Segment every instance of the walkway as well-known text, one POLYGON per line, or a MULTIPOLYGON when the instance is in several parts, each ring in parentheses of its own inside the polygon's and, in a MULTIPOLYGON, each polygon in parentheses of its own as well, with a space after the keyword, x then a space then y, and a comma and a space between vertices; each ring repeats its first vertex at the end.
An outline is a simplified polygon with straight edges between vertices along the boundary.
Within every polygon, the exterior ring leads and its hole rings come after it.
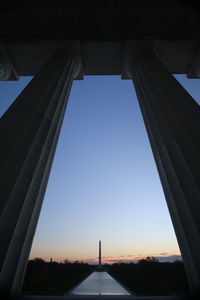
POLYGON ((90 276, 86 278, 86 279, 70 292, 70 295, 132 295, 124 288, 106 272, 93 272, 90 276))

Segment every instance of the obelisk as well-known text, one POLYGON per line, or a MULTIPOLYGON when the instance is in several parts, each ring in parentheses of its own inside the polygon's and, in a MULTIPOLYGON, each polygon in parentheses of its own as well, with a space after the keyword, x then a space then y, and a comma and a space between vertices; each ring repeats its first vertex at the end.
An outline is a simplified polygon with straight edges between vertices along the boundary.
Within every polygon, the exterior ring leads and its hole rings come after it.
POLYGON ((101 267, 101 240, 99 240, 99 267, 101 267))

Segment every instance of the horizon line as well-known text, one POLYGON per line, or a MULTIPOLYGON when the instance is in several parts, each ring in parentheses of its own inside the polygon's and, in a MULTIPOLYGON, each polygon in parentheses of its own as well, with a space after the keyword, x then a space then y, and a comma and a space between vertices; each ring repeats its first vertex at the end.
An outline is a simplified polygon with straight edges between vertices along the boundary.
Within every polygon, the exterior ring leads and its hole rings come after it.
MULTIPOLYGON (((148 258, 148 257, 152 258, 152 257, 156 259, 160 262, 173 262, 174 260, 178 260, 182 261, 182 257, 181 254, 172 254, 170 255, 149 255, 131 258, 122 258, 124 257, 118 258, 113 258, 109 257, 106 259, 107 258, 102 258, 102 264, 106 264, 123 263, 132 263, 130 262, 136 263, 141 260, 144 260, 148 258)), ((62 263, 66 261, 70 262, 68 263, 73 263, 78 262, 87 263, 91 265, 98 265, 98 258, 92 259, 66 259, 68 258, 62 259, 58 259, 60 258, 53 259, 53 257, 49 258, 45 258, 47 259, 37 256, 35 257, 29 257, 29 261, 33 260, 38 258, 44 260, 45 262, 52 261, 62 263)))

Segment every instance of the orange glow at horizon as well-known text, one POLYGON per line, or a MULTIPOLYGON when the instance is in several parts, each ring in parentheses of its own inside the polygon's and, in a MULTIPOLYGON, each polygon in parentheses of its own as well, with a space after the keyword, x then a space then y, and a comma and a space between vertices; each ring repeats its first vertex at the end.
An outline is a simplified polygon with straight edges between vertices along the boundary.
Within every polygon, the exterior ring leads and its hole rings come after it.
MULTIPOLYGON (((120 237, 121 243, 118 242, 117 239, 113 240, 109 237, 107 240, 103 240, 102 247, 102 263, 113 263, 121 261, 122 262, 136 261, 141 259, 145 259, 147 256, 160 257, 180 256, 180 251, 177 243, 173 244, 173 243, 166 239, 161 239, 156 243, 150 243, 150 238, 148 241, 146 235, 145 240, 141 240, 135 237, 134 244, 132 240, 125 240, 124 235, 120 237)), ((98 243, 94 241, 90 241, 85 238, 81 242, 81 248, 80 245, 80 240, 76 239, 74 240, 74 244, 65 241, 61 243, 58 242, 53 245, 46 243, 41 243, 41 241, 34 245, 33 246, 30 256, 30 259, 35 259, 33 258, 39 257, 45 260, 45 261, 49 261, 51 258, 55 261, 60 262, 66 260, 71 261, 80 261, 87 262, 93 264, 98 263, 98 243)))
MULTIPOLYGON (((102 263, 105 264, 111 264, 119 262, 136 262, 142 259, 146 259, 149 255, 149 257, 162 258, 168 258, 172 257, 177 256, 181 258, 181 255, 179 251, 173 251, 171 252, 149 253, 141 255, 129 255, 109 256, 102 256, 102 263)), ((80 261, 91 264, 98 264, 98 257, 94 258, 95 257, 87 258, 83 258, 73 257, 75 258, 69 257, 70 258, 64 257, 54 257, 35 255, 30 255, 29 260, 33 259, 37 257, 39 257, 45 260, 45 261, 49 261, 52 257, 54 261, 61 262, 65 261, 63 260, 68 260, 69 262, 80 261)))

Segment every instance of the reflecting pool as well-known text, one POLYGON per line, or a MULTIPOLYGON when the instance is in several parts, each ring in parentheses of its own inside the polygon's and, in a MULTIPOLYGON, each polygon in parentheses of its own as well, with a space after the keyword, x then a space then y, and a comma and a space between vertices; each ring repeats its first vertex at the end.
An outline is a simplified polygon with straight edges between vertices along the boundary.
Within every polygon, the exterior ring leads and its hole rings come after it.
POLYGON ((69 293, 72 295, 132 295, 106 272, 94 272, 90 275, 82 282, 75 288, 69 293))

